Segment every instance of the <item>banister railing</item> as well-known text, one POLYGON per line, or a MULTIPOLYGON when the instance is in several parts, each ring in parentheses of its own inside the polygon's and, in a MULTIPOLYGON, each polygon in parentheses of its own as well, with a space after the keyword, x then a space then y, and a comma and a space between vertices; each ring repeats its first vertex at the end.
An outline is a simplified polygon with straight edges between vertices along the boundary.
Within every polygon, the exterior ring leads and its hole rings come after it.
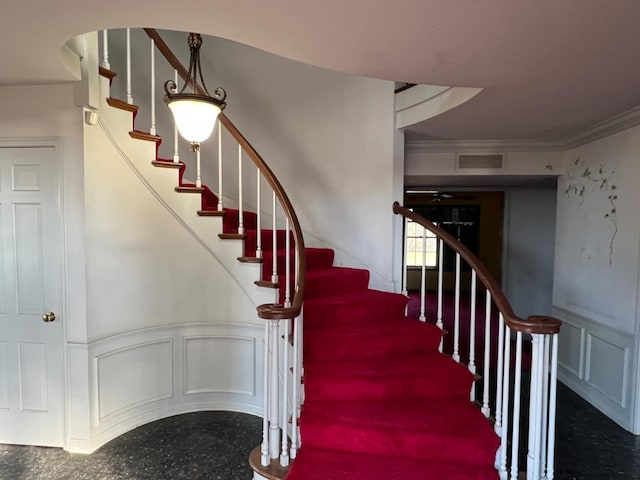
POLYGON ((481 281, 491 293, 493 300, 504 317, 506 324, 514 330, 525 333, 550 334, 558 333, 561 325, 561 320, 552 317, 540 316, 533 316, 523 319, 515 315, 509 302, 494 277, 476 255, 472 253, 469 249, 452 235, 423 217, 406 208, 400 206, 399 202, 394 202, 393 207, 394 213, 399 214, 417 223, 434 234, 453 250, 459 252, 461 256, 476 273, 481 281))
MULTIPOLYGON (((179 191, 195 192, 203 194, 203 209, 199 214, 216 216, 229 214, 228 204, 235 202, 233 188, 226 187, 225 209, 222 208, 222 189, 223 167, 222 128, 237 144, 238 189, 237 194, 237 230, 222 232, 220 238, 245 239, 246 230, 255 230, 256 240, 253 253, 248 256, 245 243, 245 256, 238 258, 239 261, 258 263, 265 261, 262 235, 268 232, 262 230, 261 208, 262 178, 272 189, 272 216, 273 234, 272 238, 273 272, 270 282, 261 278, 255 283, 275 288, 276 301, 257 306, 257 316, 265 320, 264 365, 264 406, 263 441, 259 449, 260 462, 264 467, 275 462, 285 468, 294 457, 301 443, 297 421, 301 406, 302 346, 302 313, 306 266, 305 244, 301 227, 293 206, 280 182, 257 151, 225 114, 218 115, 219 123, 217 152, 218 200, 217 208, 205 207, 207 193, 212 193, 200 180, 200 155, 198 150, 195 184, 181 185, 179 191), (243 176, 243 158, 246 154, 256 167, 256 201, 255 222, 250 228, 246 227, 248 210, 243 202, 243 189, 247 176, 243 176), (285 271, 279 274, 277 270, 277 258, 284 252, 285 271), (275 233, 284 224, 285 239, 275 233), (283 289, 277 288, 284 282, 283 289)), ((172 69, 171 75, 177 83, 178 76, 187 82, 188 72, 155 29, 145 28, 144 32, 151 40, 151 70, 147 72, 152 82, 140 87, 150 91, 151 135, 144 134, 146 139, 159 140, 155 136, 156 122, 155 105, 156 99, 154 54, 156 48, 172 69)), ((179 157, 178 139, 174 125, 158 122, 158 130, 163 129, 166 137, 173 138, 172 160, 160 160, 154 163, 164 166, 179 166, 182 173, 186 170, 179 157)), ((131 78, 131 37, 130 29, 113 32, 114 36, 126 33, 126 79, 131 78)), ((108 35, 105 30, 102 39, 104 74, 112 74, 105 69, 117 62, 109 61, 108 35)), ((130 80, 127 80, 126 92, 127 100, 132 98, 130 80)), ((136 53, 143 56, 149 47, 144 47, 136 53)), ((206 93, 196 82, 195 87, 199 93, 206 93)), ((231 156, 226 156, 223 163, 228 163, 231 156)), ((135 98, 146 97, 137 92, 135 98)), ((203 144, 203 159, 207 149, 203 144)), ((115 51, 111 50, 111 59, 115 51)))
POLYGON ((253 147, 225 115, 221 113, 218 118, 231 134, 243 147, 245 151, 252 159, 276 194, 285 213, 290 222, 296 248, 296 283, 291 307, 275 304, 265 304, 258 307, 258 313, 261 318, 278 320, 283 319, 290 319, 296 317, 301 311, 304 293, 304 280, 306 269, 306 260, 302 230, 299 221, 288 196, 272 171, 253 147))
POLYGON ((442 328, 453 324, 453 345, 446 351, 457 361, 461 361, 461 334, 463 330, 468 333, 468 369, 475 374, 477 367, 475 359, 477 349, 483 348, 481 395, 477 398, 476 386, 471 393, 471 401, 478 401, 485 416, 495 418, 494 429, 501 439, 501 444, 496 456, 495 466, 502 480, 509 478, 518 480, 521 467, 519 463, 521 445, 526 444, 526 480, 552 480, 554 473, 555 429, 558 335, 562 323, 556 318, 537 315, 521 318, 516 315, 499 285, 486 267, 473 252, 452 235, 427 219, 396 202, 392 205, 394 213, 405 218, 405 259, 403 267, 403 292, 407 293, 407 271, 408 221, 413 222, 425 230, 412 237, 416 242, 422 235, 422 251, 417 256, 421 258, 420 321, 428 321, 425 314, 426 280, 426 230, 436 237, 438 248, 436 253, 438 274, 436 324, 442 328), (456 254, 455 271, 454 310, 453 319, 443 319, 443 252, 446 245, 456 254), (470 302, 468 329, 463 328, 465 319, 461 318, 461 260, 467 264, 471 271, 469 290, 470 302), (477 285, 478 279, 485 288, 484 330, 476 328, 476 302, 479 292, 477 285), (524 342, 531 344, 529 395, 522 389, 523 377, 526 373, 524 342), (526 423, 521 417, 522 406, 528 401, 528 433, 520 427, 526 423), (495 317, 492 313, 493 304, 497 310, 497 342, 492 335, 492 327, 495 317), (495 375, 495 392, 491 392, 491 375, 495 375))

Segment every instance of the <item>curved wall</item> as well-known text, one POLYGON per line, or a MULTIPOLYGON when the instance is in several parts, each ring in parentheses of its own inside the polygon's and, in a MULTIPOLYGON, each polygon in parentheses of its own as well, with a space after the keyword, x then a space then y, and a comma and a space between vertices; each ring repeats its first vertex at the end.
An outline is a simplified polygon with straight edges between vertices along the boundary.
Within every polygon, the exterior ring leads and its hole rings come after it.
POLYGON ((71 430, 86 434, 70 436, 67 450, 89 453, 111 439, 141 424, 171 415, 198 410, 222 409, 262 415, 263 324, 256 316, 255 305, 274 301, 274 291, 254 286, 253 281, 259 278, 260 266, 241 264, 236 259, 242 255, 242 242, 224 241, 216 236, 222 230, 221 218, 199 217, 200 195, 176 194, 177 170, 154 167, 155 143, 130 139, 131 114, 108 106, 102 100, 97 125, 84 125, 84 185, 87 310, 87 341, 68 345, 71 399, 70 416, 71 430))

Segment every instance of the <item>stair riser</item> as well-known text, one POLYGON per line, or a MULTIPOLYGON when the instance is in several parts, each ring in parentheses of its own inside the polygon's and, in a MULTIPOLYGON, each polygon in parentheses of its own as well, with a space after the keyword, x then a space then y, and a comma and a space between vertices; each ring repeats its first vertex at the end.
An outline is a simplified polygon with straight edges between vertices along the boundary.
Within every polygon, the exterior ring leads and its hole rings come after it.
MULTIPOLYGON (((257 248, 257 230, 246 230, 245 249, 245 256, 255 256, 257 248)), ((263 252, 269 251, 270 253, 273 249, 273 230, 262 230, 260 235, 261 241, 261 248, 263 252)), ((276 245, 279 250, 284 249, 285 247, 286 234, 284 230, 276 230, 276 245)), ((290 247, 293 252, 295 245, 292 233, 290 231, 290 247)))
MULTIPOLYGON (((223 222, 223 233, 238 233, 239 215, 238 210, 230 209, 225 209, 225 214, 223 222)), ((245 230, 255 230, 257 226, 257 215, 252 212, 243 212, 243 226, 245 230)))
POLYGON ((416 352, 434 350, 439 343, 439 339, 432 336, 407 335, 385 336, 364 336, 357 338, 352 336, 340 338, 327 335, 321 339, 316 338, 313 342, 305 341, 304 359, 306 363, 330 363, 370 358, 375 358, 416 352), (323 347, 318 348, 319 344, 323 347))
POLYGON ((483 443, 478 441, 473 435, 463 436, 452 436, 423 432, 374 429, 351 425, 321 424, 304 425, 304 421, 301 425, 301 433, 305 441, 305 446, 326 450, 392 457, 409 458, 439 462, 462 463, 477 465, 490 465, 495 460, 496 446, 495 442, 483 443))
POLYGON ((337 269, 335 272, 328 275, 314 275, 315 272, 309 272, 306 278, 305 299, 352 293, 367 290, 369 279, 369 272, 362 270, 349 270, 341 271, 337 269))
POLYGON ((404 377, 388 378, 383 382, 376 378, 346 379, 335 377, 319 378, 312 380, 305 376, 305 393, 316 401, 378 401, 416 399, 439 400, 469 398, 471 382, 448 382, 442 378, 408 378, 404 377))
POLYGON ((401 299, 389 299, 389 301, 374 303, 357 302, 345 304, 318 304, 317 308, 308 308, 305 314, 305 328, 311 329, 322 328, 329 328, 337 326, 390 321, 390 319, 401 318, 404 316, 404 301, 401 299))
MULTIPOLYGON (((306 267, 307 271, 326 268, 330 267, 333 261, 333 255, 332 251, 323 249, 307 249, 306 254, 306 267)), ((272 252, 268 251, 263 254, 263 259, 262 280, 270 280, 273 269, 273 257, 272 252)), ((278 275, 283 275, 285 271, 285 262, 286 256, 284 252, 278 252, 277 263, 277 269, 278 275)), ((295 271, 295 251, 292 250, 290 254, 290 272, 292 275, 295 271)))

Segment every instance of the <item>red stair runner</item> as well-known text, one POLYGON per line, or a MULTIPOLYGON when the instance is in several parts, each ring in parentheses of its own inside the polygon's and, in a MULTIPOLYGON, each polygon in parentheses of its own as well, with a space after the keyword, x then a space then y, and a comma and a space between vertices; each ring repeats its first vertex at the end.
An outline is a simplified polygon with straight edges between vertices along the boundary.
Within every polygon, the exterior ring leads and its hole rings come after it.
MULTIPOLYGON (((305 398, 300 423, 303 444, 287 475, 287 480, 496 480, 498 476, 493 464, 499 441, 489 422, 468 398, 473 377, 466 368, 436 351, 443 332, 433 325, 408 319, 404 315, 407 297, 368 289, 369 271, 333 266, 334 252, 328 249, 307 249, 307 266, 304 315, 305 398)), ((257 244, 256 213, 243 212, 245 259, 255 257, 257 244)), ((263 280, 270 280, 273 259, 272 232, 264 229, 260 234, 263 248, 263 280)), ((201 215, 217 215, 218 199, 205 185, 202 190, 201 215)), ((195 186, 182 181, 186 165, 156 158, 154 166, 178 168, 178 187, 192 194, 195 186)), ((238 234, 238 210, 224 208, 222 234, 238 234)), ((281 298, 284 290, 285 232, 279 231, 277 257, 281 298)), ((159 146, 160 137, 151 139, 159 146)))
MULTIPOLYGON (((469 399, 473 376, 468 369, 437 351, 443 332, 432 324, 419 322, 404 315, 408 299, 401 295, 368 289, 369 271, 333 266, 334 252, 329 249, 308 248, 304 314, 305 401, 300 420, 302 446, 287 475, 287 480, 496 480, 498 475, 493 465, 499 441, 490 423, 469 399)), ((256 216, 250 212, 243 212, 245 258, 255 257, 257 245, 256 216)), ((272 230, 261 230, 263 280, 270 280, 273 266, 272 230)), ((285 231, 277 231, 277 265, 280 282, 280 297, 284 297, 285 231)), ((238 210, 224 209, 223 233, 237 233, 239 214, 238 210)), ((217 210, 217 197, 208 189, 204 189, 202 210, 217 210)), ((294 268, 293 240, 289 267, 294 268)))

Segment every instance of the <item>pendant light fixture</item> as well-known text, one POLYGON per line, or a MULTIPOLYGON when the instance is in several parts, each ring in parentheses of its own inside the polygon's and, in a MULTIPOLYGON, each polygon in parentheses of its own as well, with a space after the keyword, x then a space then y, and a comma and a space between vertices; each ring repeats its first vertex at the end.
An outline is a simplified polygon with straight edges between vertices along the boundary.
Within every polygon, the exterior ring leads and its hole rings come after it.
POLYGON ((190 33, 188 39, 188 43, 190 51, 190 58, 188 75, 182 88, 178 93, 176 83, 172 80, 165 82, 165 102, 171 110, 178 130, 185 139, 190 142, 193 151, 198 151, 200 142, 204 141, 212 134, 218 114, 225 108, 226 91, 221 87, 216 88, 212 96, 208 91, 202 75, 199 52, 202 44, 202 38, 200 34, 190 33), (199 78, 200 85, 197 84, 199 78))

